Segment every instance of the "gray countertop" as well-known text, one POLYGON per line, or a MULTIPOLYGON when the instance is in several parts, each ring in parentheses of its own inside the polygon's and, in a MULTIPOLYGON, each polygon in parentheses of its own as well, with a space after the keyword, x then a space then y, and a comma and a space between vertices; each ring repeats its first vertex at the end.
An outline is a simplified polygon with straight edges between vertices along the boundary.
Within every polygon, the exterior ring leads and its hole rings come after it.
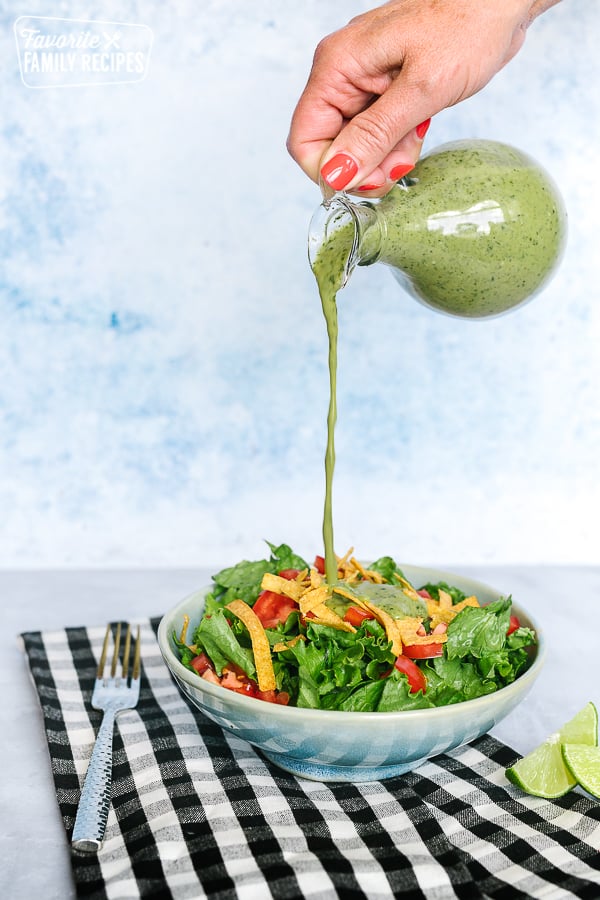
MULTIPOLYGON (((0 571, 0 589, 4 622, 0 660, 0 680, 2 695, 0 726, 4 737, 0 745, 2 780, 1 802, 3 827, 0 836, 0 896, 17 900, 35 896, 50 900, 68 900, 76 895, 70 877, 69 850, 55 798, 41 714, 17 634, 29 630, 56 630, 66 626, 102 624, 109 620, 160 615, 187 594, 210 581, 208 570, 158 570, 0 571)), ((591 699, 600 706, 600 657, 594 644, 580 638, 596 628, 600 596, 600 567, 494 566, 449 567, 444 567, 479 579, 514 597, 543 627, 548 647, 546 666, 528 698, 492 732, 521 753, 529 751, 591 699)))

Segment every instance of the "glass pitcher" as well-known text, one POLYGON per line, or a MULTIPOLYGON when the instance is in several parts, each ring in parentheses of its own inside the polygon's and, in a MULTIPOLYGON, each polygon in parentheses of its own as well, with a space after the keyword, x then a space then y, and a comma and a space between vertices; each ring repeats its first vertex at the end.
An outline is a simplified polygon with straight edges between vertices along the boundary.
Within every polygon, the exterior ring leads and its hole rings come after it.
POLYGON ((530 156, 506 144, 485 140, 462 140, 439 146, 421 158, 414 169, 381 200, 357 202, 341 192, 325 199, 312 219, 309 237, 309 258, 317 279, 329 279, 336 289, 343 287, 355 267, 381 262, 387 264, 405 289, 425 305, 451 315, 469 318, 493 317, 522 304, 546 286, 558 265, 566 239, 566 214, 560 193, 548 174, 530 156))

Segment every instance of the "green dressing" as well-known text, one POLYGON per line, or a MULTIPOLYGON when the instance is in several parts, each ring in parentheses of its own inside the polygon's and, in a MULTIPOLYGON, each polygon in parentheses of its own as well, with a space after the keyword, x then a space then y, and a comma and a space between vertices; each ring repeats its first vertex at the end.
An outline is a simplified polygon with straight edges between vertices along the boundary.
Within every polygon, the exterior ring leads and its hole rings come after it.
POLYGON ((336 384, 338 323, 336 297, 354 267, 380 261, 389 265, 403 287, 425 304, 437 310, 466 319, 496 316, 521 304, 546 284, 558 263, 566 237, 566 217, 559 192, 542 168, 523 152, 499 142, 471 140, 442 145, 421 159, 412 172, 379 202, 358 203, 341 194, 321 206, 313 220, 317 233, 309 235, 311 264, 318 286, 328 332, 330 397, 328 410, 323 529, 326 577, 331 585, 337 580, 337 564, 333 547, 332 486, 335 460, 336 384))
POLYGON ((313 264, 313 271, 317 280, 328 337, 328 357, 330 394, 327 418, 327 438, 325 458, 325 496, 323 520, 323 536, 325 555, 325 571, 327 583, 332 584, 337 580, 337 563, 334 550, 332 507, 332 490, 335 461, 335 451, 334 434, 337 415, 336 389, 338 322, 336 297, 344 282, 344 274, 352 248, 353 233, 348 227, 336 234, 335 239, 324 244, 313 264))
POLYGON ((390 614, 393 618, 414 617, 423 618, 427 616, 427 608, 425 603, 407 596, 401 587, 391 584, 376 584, 366 581, 351 588, 352 593, 361 598, 366 599, 390 614))

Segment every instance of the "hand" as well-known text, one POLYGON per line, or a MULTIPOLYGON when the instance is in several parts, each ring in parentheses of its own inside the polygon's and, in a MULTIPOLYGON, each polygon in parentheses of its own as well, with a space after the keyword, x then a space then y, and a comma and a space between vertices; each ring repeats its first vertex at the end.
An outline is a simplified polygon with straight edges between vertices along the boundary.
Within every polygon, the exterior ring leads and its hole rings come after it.
POLYGON ((324 39, 317 47, 309 80, 294 112, 288 142, 289 153, 315 182, 320 175, 333 189, 382 196, 417 162, 432 115, 478 92, 517 53, 525 39, 526 28, 534 18, 559 0, 395 0, 353 19, 348 25, 324 39))

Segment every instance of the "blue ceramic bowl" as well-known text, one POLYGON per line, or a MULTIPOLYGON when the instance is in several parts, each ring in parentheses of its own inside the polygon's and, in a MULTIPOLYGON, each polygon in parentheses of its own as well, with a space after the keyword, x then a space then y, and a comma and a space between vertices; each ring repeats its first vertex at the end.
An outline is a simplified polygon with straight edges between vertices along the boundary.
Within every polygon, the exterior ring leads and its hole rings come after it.
MULTIPOLYGON (((517 706, 529 691, 540 672, 545 651, 544 639, 539 627, 524 610, 515 604, 514 611, 523 624, 535 628, 539 643, 532 651, 532 664, 515 682, 492 694, 446 707, 382 713, 327 711, 281 706, 237 694, 200 678, 181 664, 172 641, 173 631, 180 633, 184 614, 190 615, 190 635, 202 617, 205 595, 209 589, 205 588, 189 596, 164 616, 159 626, 158 641, 165 661, 181 690, 203 714, 223 728, 253 744, 270 760, 281 768, 296 775, 322 781, 342 781, 355 782, 385 779, 415 769, 427 759, 475 739, 493 727, 517 706)), ((482 604, 506 595, 486 585, 468 578, 429 568, 401 566, 407 577, 415 585, 443 580, 478 598, 482 604)))

